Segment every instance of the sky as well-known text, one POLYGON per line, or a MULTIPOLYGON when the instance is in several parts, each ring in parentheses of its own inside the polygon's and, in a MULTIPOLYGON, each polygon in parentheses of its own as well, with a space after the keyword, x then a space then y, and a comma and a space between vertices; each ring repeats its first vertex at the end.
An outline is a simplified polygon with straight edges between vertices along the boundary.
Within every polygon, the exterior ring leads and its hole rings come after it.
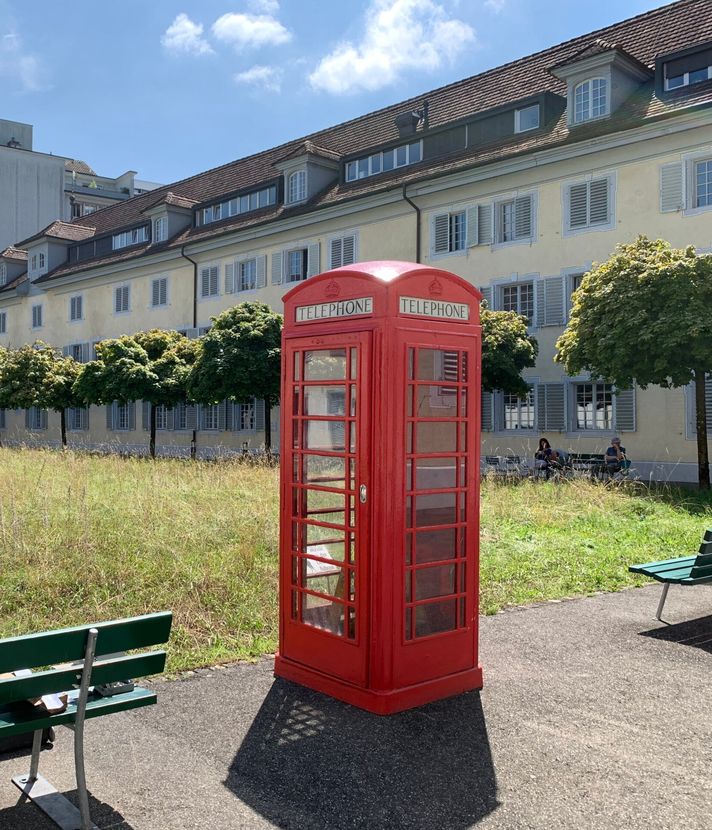
POLYGON ((529 54, 659 6, 663 0, 599 0, 595 3, 548 0, 303 0, 99 0, 71 0, 0 0, 0 118, 33 124, 35 150, 86 160, 99 175, 117 176, 129 169, 137 171, 139 179, 168 183, 325 128, 529 54))

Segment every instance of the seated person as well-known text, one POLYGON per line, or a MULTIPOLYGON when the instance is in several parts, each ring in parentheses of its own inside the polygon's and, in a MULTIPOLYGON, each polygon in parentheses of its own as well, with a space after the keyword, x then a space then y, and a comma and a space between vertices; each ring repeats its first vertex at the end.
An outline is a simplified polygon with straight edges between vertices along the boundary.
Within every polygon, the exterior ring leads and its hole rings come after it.
POLYGON ((625 448, 621 446, 620 438, 616 436, 611 439, 611 444, 607 449, 605 455, 606 468, 609 474, 617 473, 629 467, 629 463, 626 457, 626 452, 625 448))
POLYGON ((547 470, 547 477, 550 469, 558 467, 559 463, 559 455, 557 451, 552 448, 549 442, 546 438, 540 438, 537 451, 535 453, 535 460, 537 468, 547 470))

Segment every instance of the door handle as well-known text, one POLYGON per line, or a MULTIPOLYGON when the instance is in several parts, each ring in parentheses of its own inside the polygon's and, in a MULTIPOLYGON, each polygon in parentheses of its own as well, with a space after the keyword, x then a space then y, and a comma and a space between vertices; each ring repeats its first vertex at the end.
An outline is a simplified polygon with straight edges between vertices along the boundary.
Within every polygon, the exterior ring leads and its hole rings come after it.
POLYGON ((365 484, 362 484, 359 489, 359 497, 361 504, 365 504, 367 500, 367 488, 365 484))

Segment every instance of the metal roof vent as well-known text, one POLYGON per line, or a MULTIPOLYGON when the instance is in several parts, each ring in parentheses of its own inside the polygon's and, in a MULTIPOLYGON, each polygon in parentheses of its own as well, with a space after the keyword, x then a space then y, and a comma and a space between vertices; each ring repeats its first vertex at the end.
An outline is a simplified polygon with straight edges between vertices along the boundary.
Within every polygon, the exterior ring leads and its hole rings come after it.
POLYGON ((410 111, 396 115, 394 121, 399 133, 399 137, 406 137, 414 134, 419 126, 427 127, 428 102, 424 101, 421 109, 410 111))

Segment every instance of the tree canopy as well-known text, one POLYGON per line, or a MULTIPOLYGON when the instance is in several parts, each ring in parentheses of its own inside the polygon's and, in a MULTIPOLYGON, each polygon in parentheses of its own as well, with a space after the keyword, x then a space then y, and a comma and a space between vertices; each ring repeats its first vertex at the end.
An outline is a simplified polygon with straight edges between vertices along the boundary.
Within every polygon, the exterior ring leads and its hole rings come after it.
POLYGON ((534 366, 538 352, 538 344, 535 338, 528 334, 526 319, 515 312, 492 311, 483 306, 481 312, 482 338, 482 386, 487 391, 499 390, 523 396, 528 392, 529 386, 521 375, 523 369, 534 366))
POLYGON ((692 246, 682 249, 673 248, 668 242, 640 236, 633 243, 619 245, 611 257, 584 276, 580 287, 573 296, 573 305, 568 326, 557 342, 556 361, 564 365, 569 374, 577 374, 584 370, 621 388, 629 388, 635 383, 644 388, 651 384, 667 387, 680 387, 694 381, 696 390, 699 478, 701 487, 709 487, 709 472, 704 391, 706 373, 712 372, 712 255, 699 256, 692 246))

